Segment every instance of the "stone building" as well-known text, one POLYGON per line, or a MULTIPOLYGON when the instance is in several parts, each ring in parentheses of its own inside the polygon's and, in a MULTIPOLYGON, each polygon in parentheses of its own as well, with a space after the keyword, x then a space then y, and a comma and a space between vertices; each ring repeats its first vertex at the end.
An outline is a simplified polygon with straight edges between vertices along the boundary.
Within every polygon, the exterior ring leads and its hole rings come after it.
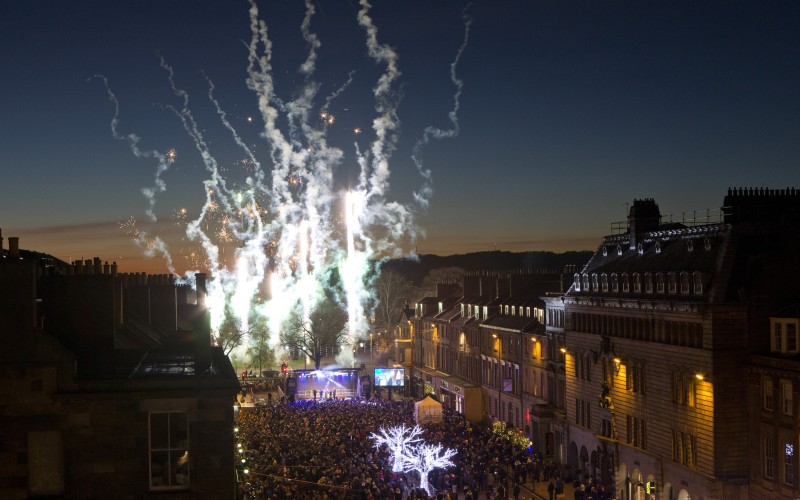
POLYGON ((0 252, 0 376, 3 382, 0 394, 0 495, 4 498, 54 497, 75 498, 141 498, 155 493, 164 498, 234 498, 233 400, 240 387, 230 362, 220 349, 210 345, 209 317, 204 304, 204 277, 198 277, 198 294, 175 284, 169 276, 118 275, 115 265, 102 264, 99 259, 68 264, 41 253, 20 251, 16 238, 6 251, 0 252))
MULTIPOLYGON (((765 452, 749 439, 756 426, 748 422, 746 368, 769 337, 768 313, 799 296, 788 284, 798 282, 797 247, 800 194, 792 190, 731 189, 716 220, 709 211, 687 219, 666 221, 653 199, 636 200, 631 207, 626 227, 616 234, 606 236, 588 264, 574 276, 574 283, 564 297, 567 391, 567 418, 570 423, 567 470, 578 476, 594 475, 614 489, 619 498, 658 498, 751 498, 750 480, 755 476, 766 485, 769 479, 756 472, 765 452)), ((787 458, 776 449, 770 450, 774 463, 787 458)))

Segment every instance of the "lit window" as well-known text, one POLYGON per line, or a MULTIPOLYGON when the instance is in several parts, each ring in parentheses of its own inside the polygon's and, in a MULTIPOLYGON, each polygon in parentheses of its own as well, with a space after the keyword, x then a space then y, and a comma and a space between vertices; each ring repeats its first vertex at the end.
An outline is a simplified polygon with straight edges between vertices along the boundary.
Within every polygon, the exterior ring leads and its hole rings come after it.
POLYGON ((150 414, 150 489, 184 489, 189 487, 188 419, 186 412, 159 412, 150 414))
POLYGON ((575 274, 574 277, 574 287, 576 291, 580 291, 581 289, 581 283, 580 276, 579 274, 575 274))
POLYGON ((596 292, 599 291, 599 286, 598 277, 597 273, 593 273, 592 276, 592 290, 596 292))
POLYGON ((786 443, 784 449, 784 471, 783 480, 785 484, 790 486, 794 484, 794 445, 790 443, 786 443))
POLYGON ((619 292, 619 279, 617 273, 612 273, 611 277, 612 291, 615 292, 619 292))

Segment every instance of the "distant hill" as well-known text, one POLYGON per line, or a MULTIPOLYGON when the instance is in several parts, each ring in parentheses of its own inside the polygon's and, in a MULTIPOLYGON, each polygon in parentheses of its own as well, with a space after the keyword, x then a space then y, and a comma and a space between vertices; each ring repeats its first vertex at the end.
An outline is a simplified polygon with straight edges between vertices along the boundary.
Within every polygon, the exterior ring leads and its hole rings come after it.
POLYGON ((551 269, 559 272, 567 265, 575 265, 581 268, 592 257, 593 251, 575 251, 560 253, 541 251, 517 252, 497 251, 480 252, 447 256, 427 255, 421 255, 416 258, 393 259, 386 262, 384 267, 394 270, 402 274, 416 284, 420 283, 429 272, 434 269, 448 267, 459 267, 468 271, 487 270, 494 271, 525 269, 551 269))

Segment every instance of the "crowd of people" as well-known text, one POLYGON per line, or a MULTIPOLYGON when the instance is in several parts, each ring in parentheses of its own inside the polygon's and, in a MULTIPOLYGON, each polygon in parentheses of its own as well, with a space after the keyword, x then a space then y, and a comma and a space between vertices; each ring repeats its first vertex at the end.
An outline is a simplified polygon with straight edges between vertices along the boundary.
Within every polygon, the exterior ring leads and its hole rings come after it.
MULTIPOLYGON (((413 426, 413 402, 353 399, 349 400, 301 401, 295 403, 258 406, 239 413, 236 418, 241 453, 248 473, 243 475, 242 489, 248 499, 335 499, 342 498, 365 499, 385 499, 428 498, 427 492, 418 488, 418 478, 412 473, 392 473, 388 449, 376 449, 370 435, 381 429, 403 424, 413 426)), ((433 469, 428 478, 438 498, 477 498, 480 491, 488 498, 506 498, 519 496, 519 483, 524 481, 527 474, 539 474, 541 463, 527 450, 516 448, 510 440, 493 432, 491 427, 468 422, 462 416, 445 410, 443 423, 424 425, 423 441, 458 451, 453 460, 455 466, 447 469, 433 469)))

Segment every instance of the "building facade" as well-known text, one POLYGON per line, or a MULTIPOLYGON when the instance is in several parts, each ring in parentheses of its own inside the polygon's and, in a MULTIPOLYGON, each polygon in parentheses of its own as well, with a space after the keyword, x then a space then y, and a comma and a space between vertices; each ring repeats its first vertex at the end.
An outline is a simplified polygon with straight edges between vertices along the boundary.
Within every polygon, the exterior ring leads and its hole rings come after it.
POLYGON ((198 277, 198 294, 176 285, 168 276, 118 275, 114 265, 101 264, 99 259, 67 264, 40 253, 20 251, 16 241, 0 258, 0 375, 3 380, 0 404, 0 495, 4 498, 55 497, 64 498, 140 498, 155 494, 164 498, 234 498, 236 493, 234 470, 233 400, 240 387, 232 366, 220 348, 210 346, 209 315, 204 305, 204 278, 198 277))

